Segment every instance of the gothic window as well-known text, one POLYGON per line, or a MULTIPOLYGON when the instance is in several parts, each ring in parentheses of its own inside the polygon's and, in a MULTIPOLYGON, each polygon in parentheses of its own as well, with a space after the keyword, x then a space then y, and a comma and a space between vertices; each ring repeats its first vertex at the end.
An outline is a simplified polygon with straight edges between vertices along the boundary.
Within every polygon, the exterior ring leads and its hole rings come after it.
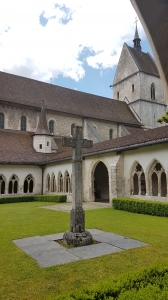
POLYGON ((4 129, 4 114, 2 113, 0 113, 0 129, 4 129))
POLYGON ((12 175, 9 182, 8 191, 9 194, 17 193, 18 191, 18 179, 16 175, 12 175))
POLYGON ((132 182, 131 193, 134 195, 145 195, 146 193, 146 186, 145 175, 142 166, 138 163, 136 163, 133 168, 132 171, 132 182))
POLYGON ((109 140, 113 139, 113 130, 111 128, 109 131, 109 140))
POLYGON ((0 194, 5 194, 5 179, 3 175, 0 175, 0 194))
POLYGON ((117 98, 119 101, 119 92, 117 92, 117 98))
POLYGON ((151 85, 151 99, 154 100, 155 100, 155 86, 153 82, 151 85))
POLYGON ((162 197, 166 197, 167 195, 167 179, 165 171, 162 165, 157 161, 155 161, 150 168, 149 173, 149 195, 162 197))
POLYGON ((33 184, 33 178, 31 174, 30 174, 25 178, 24 183, 24 193, 32 193, 33 191, 34 182, 33 184))
POLYGON ((55 121, 51 120, 49 122, 49 132, 52 134, 54 134, 54 122, 55 121))
POLYGON ((20 130, 22 131, 26 131, 26 118, 27 117, 23 116, 21 118, 21 123, 20 130))

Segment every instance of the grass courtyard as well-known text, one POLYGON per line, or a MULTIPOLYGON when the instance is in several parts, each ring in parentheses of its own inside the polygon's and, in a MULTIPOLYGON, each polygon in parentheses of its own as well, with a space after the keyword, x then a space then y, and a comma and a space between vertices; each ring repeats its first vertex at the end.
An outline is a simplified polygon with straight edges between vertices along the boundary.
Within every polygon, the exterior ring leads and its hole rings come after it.
POLYGON ((49 203, 32 202, 30 203, 24 203, 4 204, 0 205, 0 300, 9 300, 13 299, 22 300, 54 299, 62 292, 67 292, 80 287, 88 287, 97 282, 116 277, 117 275, 149 266, 158 261, 167 260, 168 256, 168 219, 163 217, 149 216, 114 210, 111 208, 98 209, 85 212, 86 222, 86 228, 95 228, 119 234, 151 244, 145 247, 128 250, 88 260, 85 260, 58 266, 45 268, 40 268, 34 260, 18 248, 11 240, 39 235, 40 236, 63 232, 69 229, 69 213, 58 211, 48 210, 38 207, 49 203))

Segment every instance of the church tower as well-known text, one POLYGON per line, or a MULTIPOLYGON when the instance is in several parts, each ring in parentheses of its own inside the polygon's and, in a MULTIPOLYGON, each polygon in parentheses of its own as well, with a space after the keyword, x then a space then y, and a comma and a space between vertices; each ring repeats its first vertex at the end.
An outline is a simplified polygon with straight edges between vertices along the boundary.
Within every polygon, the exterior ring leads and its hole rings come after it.
POLYGON ((57 151, 57 147, 52 135, 49 131, 48 129, 46 115, 44 103, 44 99, 43 102, 40 115, 39 118, 38 125, 36 131, 33 136, 33 148, 37 151, 35 152, 46 153, 50 153, 55 152, 57 151))
POLYGON ((154 128, 160 125, 155 121, 164 114, 167 106, 164 96, 164 93, 160 77, 154 60, 152 56, 148 53, 143 52, 141 46, 141 40, 139 36, 138 30, 136 25, 135 31, 135 35, 133 41, 133 48, 124 43, 115 75, 112 87, 113 87, 113 98, 121 101, 125 101, 139 121, 147 128, 154 128))

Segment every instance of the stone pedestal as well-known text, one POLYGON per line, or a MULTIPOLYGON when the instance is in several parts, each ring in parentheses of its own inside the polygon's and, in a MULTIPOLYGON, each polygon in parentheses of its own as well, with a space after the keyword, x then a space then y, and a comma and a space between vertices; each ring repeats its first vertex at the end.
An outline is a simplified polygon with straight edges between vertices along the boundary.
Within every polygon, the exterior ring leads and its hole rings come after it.
POLYGON ((81 208, 79 209, 71 209, 70 214, 70 230, 68 230, 64 233, 63 240, 64 243, 70 245, 77 247, 77 246, 81 246, 88 245, 92 243, 92 236, 89 231, 86 231, 85 228, 85 214, 83 209, 81 208))

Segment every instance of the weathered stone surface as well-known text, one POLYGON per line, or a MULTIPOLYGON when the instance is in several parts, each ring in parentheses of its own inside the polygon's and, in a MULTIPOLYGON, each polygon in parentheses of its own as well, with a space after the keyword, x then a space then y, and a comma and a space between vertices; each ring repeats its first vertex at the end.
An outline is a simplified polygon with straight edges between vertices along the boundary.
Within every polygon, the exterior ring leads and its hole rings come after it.
POLYGON ((84 211, 82 207, 82 148, 90 148, 93 146, 93 142, 90 140, 83 139, 83 131, 81 126, 72 126, 72 138, 62 138, 62 145, 65 146, 73 147, 72 166, 72 209, 70 213, 70 230, 64 233, 63 241, 69 245, 78 246, 91 244, 92 240, 92 236, 89 232, 85 231, 85 224, 84 211))

